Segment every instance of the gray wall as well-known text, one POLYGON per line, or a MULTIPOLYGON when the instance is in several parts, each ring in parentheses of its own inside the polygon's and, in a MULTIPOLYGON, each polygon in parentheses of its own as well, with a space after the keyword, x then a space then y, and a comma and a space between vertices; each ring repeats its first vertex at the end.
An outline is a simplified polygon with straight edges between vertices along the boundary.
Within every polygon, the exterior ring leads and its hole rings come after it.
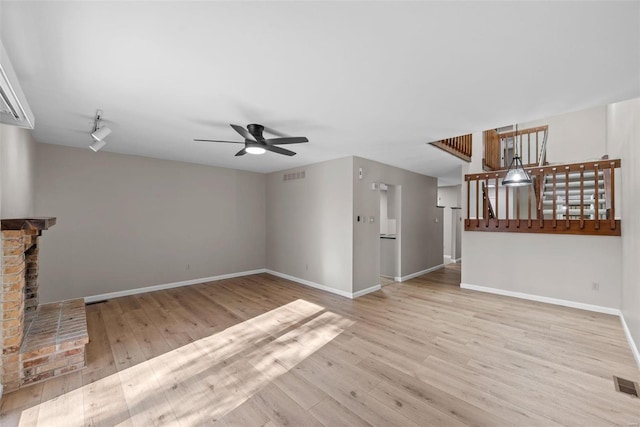
POLYGON ((640 97, 629 101, 613 104, 608 107, 607 144, 611 157, 619 157, 622 161, 621 174, 622 198, 622 284, 621 288, 622 312, 636 346, 640 347, 640 262, 640 214, 640 97))
POLYGON ((459 220, 455 224, 452 222, 453 214, 452 207, 460 207, 461 199, 461 185, 457 185, 455 186, 444 186, 438 187, 438 206, 445 206, 443 213, 443 252, 445 256, 449 256, 453 260, 454 260, 460 257, 453 253, 452 252, 454 248, 459 250, 459 245, 452 244, 452 238, 455 237, 459 240, 461 232, 459 220), (456 229, 454 232, 453 228, 454 224, 456 229))
POLYGON ((379 192, 371 189, 374 182, 401 186, 401 203, 399 217, 400 250, 401 256, 400 275, 405 276, 443 264, 443 245, 442 210, 437 208, 437 179, 358 157, 353 157, 353 213, 352 217, 353 231, 353 288, 356 292, 379 284, 380 260, 379 250, 380 246, 379 229, 379 192), (358 215, 374 218, 374 222, 355 222, 358 215), (363 179, 359 179, 358 174, 360 167, 363 171, 363 179))
POLYGON ((43 235, 40 256, 40 285, 42 302, 92 295, 264 268, 265 262, 265 176, 261 174, 125 155, 37 143, 36 158, 36 214, 57 217, 57 224, 43 235))
POLYGON ((267 175, 266 244, 266 265, 268 269, 349 293, 352 292, 352 198, 353 191, 352 182, 353 161, 351 157, 347 157, 290 170, 272 173, 267 175), (305 179, 283 181, 284 173, 305 170, 305 179))
POLYGON ((18 127, 0 124, 0 218, 15 218, 32 216, 34 209, 34 172, 36 144, 29 130, 23 129, 18 127))

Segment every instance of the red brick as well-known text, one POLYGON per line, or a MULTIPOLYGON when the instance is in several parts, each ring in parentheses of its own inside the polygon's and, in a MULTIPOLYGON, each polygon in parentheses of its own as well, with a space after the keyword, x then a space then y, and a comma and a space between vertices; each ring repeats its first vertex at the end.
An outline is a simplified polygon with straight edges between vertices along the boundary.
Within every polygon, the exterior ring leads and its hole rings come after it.
POLYGON ((33 367, 40 365, 42 365, 51 361, 52 357, 53 356, 45 356, 43 357, 37 358, 29 360, 23 362, 23 369, 33 367))
POLYGON ((53 353, 54 353, 55 349, 55 345, 51 345, 53 346, 49 346, 35 350, 30 351, 23 354, 23 360, 34 358, 48 354, 53 353))

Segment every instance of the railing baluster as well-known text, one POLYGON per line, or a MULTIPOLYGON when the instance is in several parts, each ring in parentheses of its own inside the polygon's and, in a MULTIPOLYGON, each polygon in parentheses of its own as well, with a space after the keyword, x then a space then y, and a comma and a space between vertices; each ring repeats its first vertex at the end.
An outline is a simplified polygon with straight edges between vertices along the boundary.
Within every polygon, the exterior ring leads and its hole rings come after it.
POLYGON ((529 185, 531 186, 527 186, 527 190, 528 208, 528 219, 527 224, 528 228, 532 228, 532 212, 531 197, 532 187, 534 186, 529 185))
POLYGON ((471 186, 470 181, 471 183, 470 177, 465 177, 467 180, 467 213, 465 221, 465 227, 469 228, 470 224, 470 188, 471 186))
MULTIPOLYGON (((519 138, 519 145, 520 145, 518 153, 520 153, 521 156, 524 157, 523 154, 523 142, 522 133, 520 133, 519 138)), ((518 136, 516 133, 516 138, 518 138, 518 136)), ((514 148, 515 150, 515 145, 514 148)))
POLYGON ((584 165, 580 165, 580 229, 584 229, 585 225, 584 212, 584 170, 585 166, 584 165))
POLYGON ((611 207, 609 212, 610 216, 610 227, 613 231, 616 227, 615 216, 615 163, 611 161, 610 166, 610 181, 611 183, 610 187, 611 199, 610 203, 611 207))
POLYGON ((568 230, 570 228, 569 213, 569 168, 567 165, 565 168, 565 226, 568 230))
POLYGON ((515 191, 516 195, 516 212, 517 224, 517 228, 520 228, 520 187, 516 187, 515 191))
POLYGON ((531 161, 531 133, 528 133, 527 136, 527 151, 528 159, 527 163, 529 164, 533 163, 531 161))
POLYGON ((500 220, 499 207, 499 174, 496 173, 495 176, 495 224, 496 228, 499 227, 500 220))
POLYGON ((505 187, 505 212, 506 226, 508 229, 510 225, 509 222, 509 201, 510 191, 510 187, 505 187))
POLYGON ((539 227, 542 229, 544 226, 544 207, 543 203, 544 199, 544 186, 545 176, 544 169, 540 169, 539 186, 539 192, 540 198, 538 202, 539 227))
POLYGON ((538 135, 541 133, 537 132, 536 133, 536 162, 537 164, 539 157, 540 159, 540 148, 538 146, 538 135))
POLYGON ((552 172, 553 176, 552 180, 553 190, 553 201, 552 210, 553 228, 557 228, 557 216, 556 207, 557 203, 556 184, 556 174, 557 168, 552 168, 552 172))
POLYGON ((479 180, 479 176, 476 176, 476 227, 479 227, 480 223, 479 212, 479 186, 480 181, 479 180))
POLYGON ((483 196, 485 200, 485 213, 484 211, 485 219, 485 227, 489 227, 489 205, 490 201, 489 197, 488 176, 486 173, 485 178, 484 194, 483 196))
POLYGON ((600 227, 599 208, 599 166, 597 163, 594 165, 595 181, 595 229, 599 229, 600 227))

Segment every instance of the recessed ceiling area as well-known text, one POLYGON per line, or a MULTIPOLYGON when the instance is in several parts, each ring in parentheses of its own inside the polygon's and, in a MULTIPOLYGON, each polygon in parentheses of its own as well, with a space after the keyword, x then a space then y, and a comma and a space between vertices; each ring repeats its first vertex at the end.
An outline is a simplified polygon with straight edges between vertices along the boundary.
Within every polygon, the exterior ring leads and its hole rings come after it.
POLYGON ((96 109, 103 109, 103 121, 113 131, 102 150, 261 172, 269 172, 351 155, 356 155, 438 178, 444 183, 460 182, 460 160, 426 144, 431 141, 640 96, 640 6, 639 2, 73 2, 4 2, 0 3, 0 34, 36 119, 35 139, 39 142, 88 148, 96 109), (239 137, 229 124, 259 123, 287 135, 308 137, 311 143, 296 145, 293 158, 275 154, 235 157, 236 145, 196 143, 193 138, 235 140, 239 137))

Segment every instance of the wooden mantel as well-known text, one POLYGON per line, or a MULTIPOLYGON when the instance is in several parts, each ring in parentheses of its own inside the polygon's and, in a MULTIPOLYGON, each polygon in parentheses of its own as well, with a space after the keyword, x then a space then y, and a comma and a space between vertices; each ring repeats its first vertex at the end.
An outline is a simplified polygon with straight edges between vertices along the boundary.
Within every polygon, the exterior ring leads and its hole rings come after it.
POLYGON ((5 219, 0 220, 0 230, 36 230, 40 231, 49 229, 51 227, 56 224, 56 217, 35 217, 33 218, 27 218, 5 219))

